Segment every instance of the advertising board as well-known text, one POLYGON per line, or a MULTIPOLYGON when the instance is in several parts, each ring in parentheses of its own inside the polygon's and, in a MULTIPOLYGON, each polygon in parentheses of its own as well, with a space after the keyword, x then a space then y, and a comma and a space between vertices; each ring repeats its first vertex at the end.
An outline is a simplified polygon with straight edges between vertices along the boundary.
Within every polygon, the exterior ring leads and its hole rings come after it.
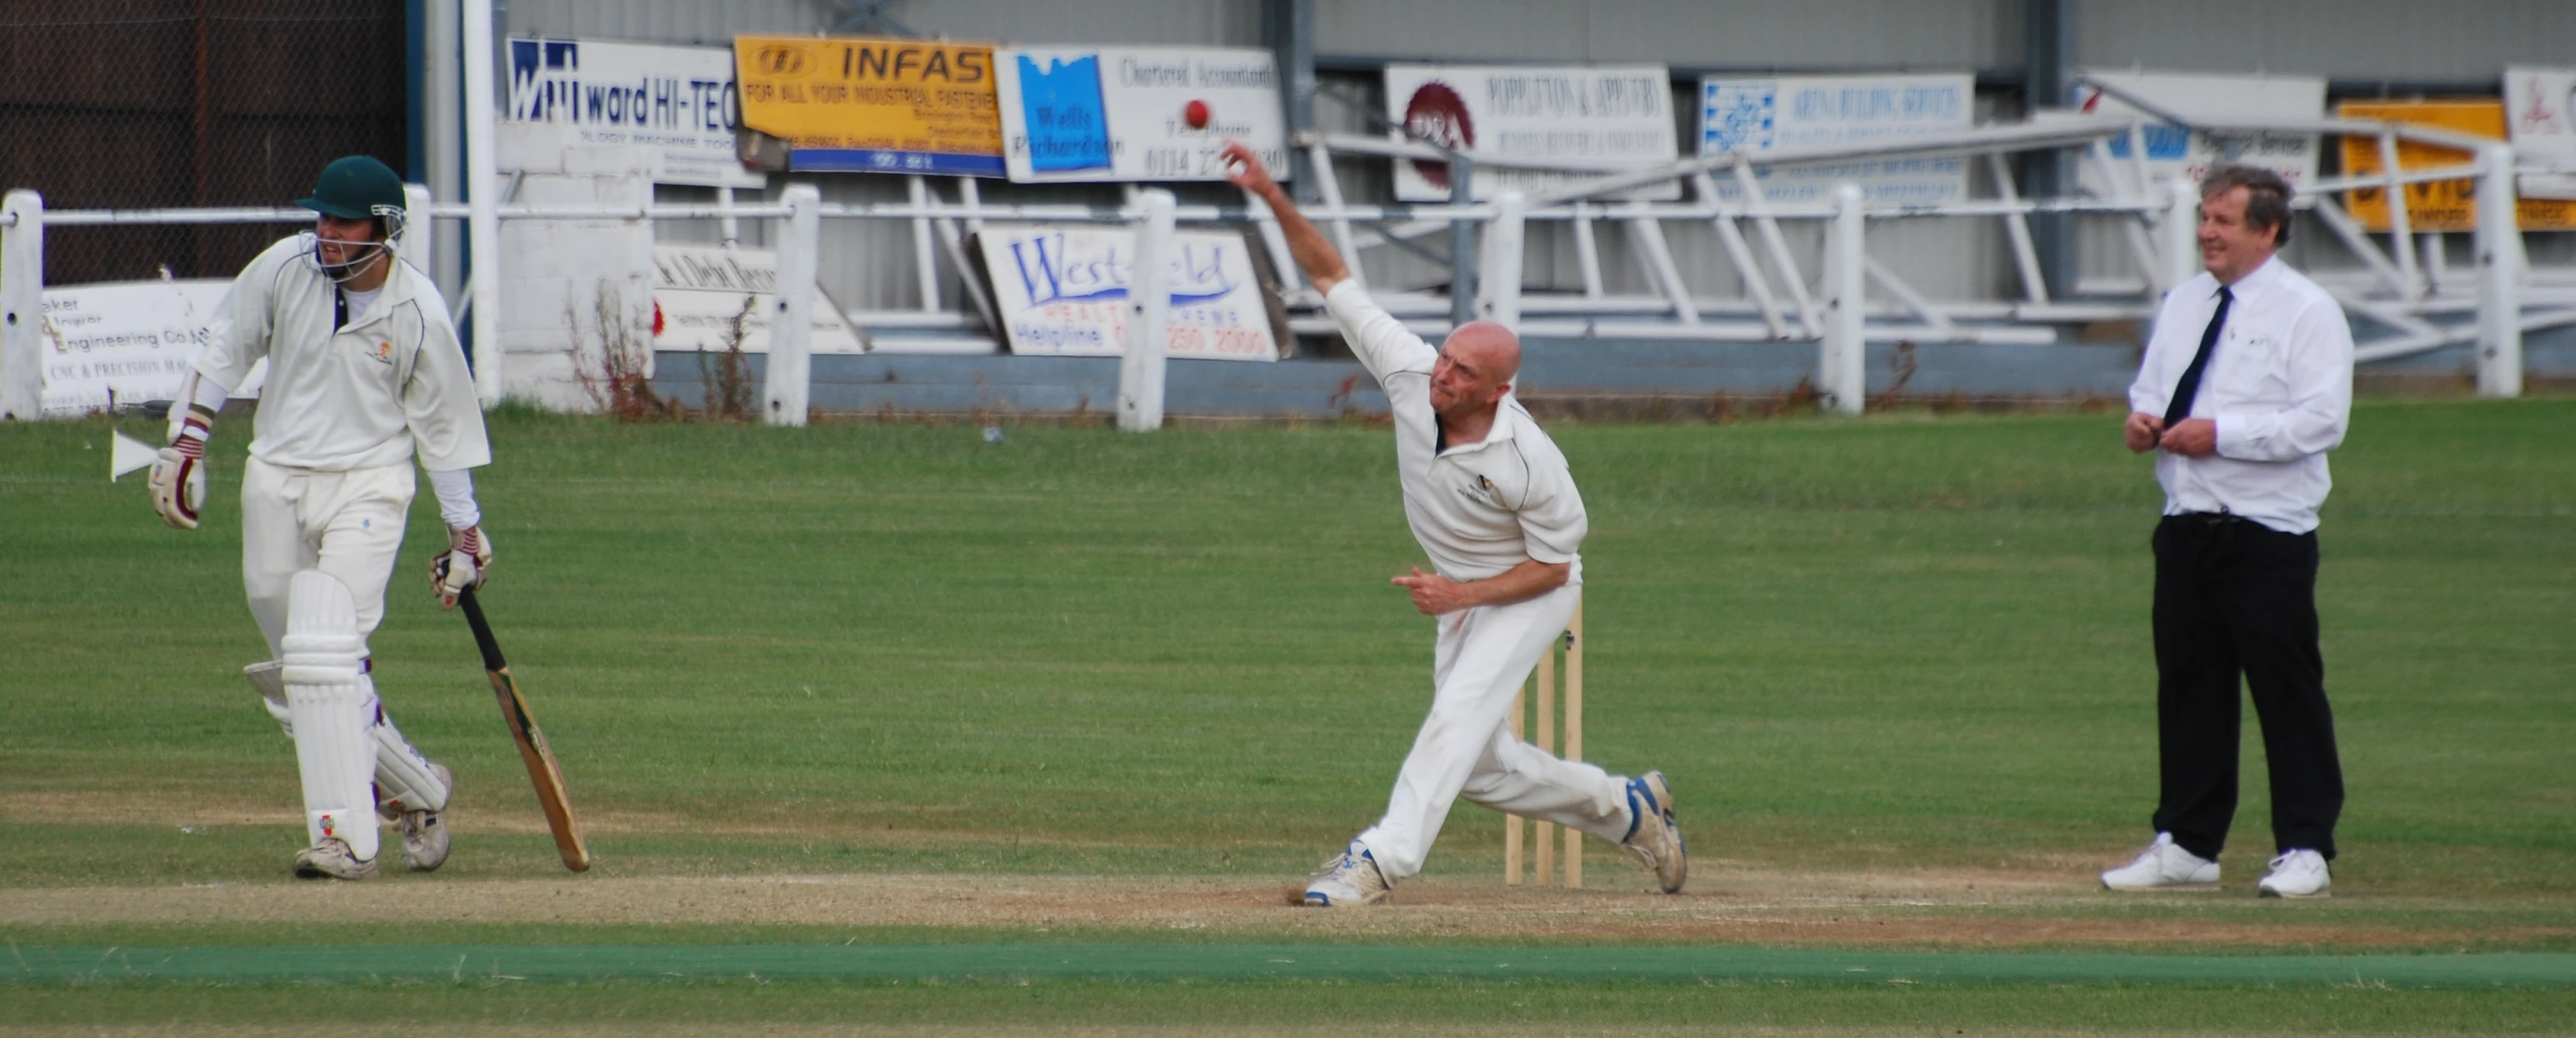
MULTIPOLYGON (((989 225, 977 238, 1010 351, 1021 355, 1114 356, 1124 353, 1135 238, 1133 231, 1089 225, 989 225)), ((1167 278, 1169 297, 1166 350, 1169 357, 1269 361, 1280 356, 1280 339, 1269 303, 1270 293, 1252 249, 1241 234, 1215 231, 1177 231, 1167 278)))
POLYGON ((1004 176, 992 45, 901 39, 742 36, 735 39, 735 59, 740 75, 744 125, 788 142, 791 170, 1004 176))
MULTIPOLYGON (((2505 104, 2494 100, 2346 102, 2338 106, 2338 115, 2347 119, 2394 122, 2430 126, 2497 140, 2506 138, 2505 104)), ((2410 231, 2419 232, 2474 231, 2477 221, 2474 179, 2417 182, 2403 186, 2410 231)), ((2576 230, 2576 200, 2523 197, 2517 200, 2517 218, 2523 230, 2576 230)), ((2475 157, 2464 151, 2400 139, 2397 150, 2399 170, 2435 169, 2471 163, 2475 157)), ((2390 213, 2384 189, 2372 188, 2346 192, 2345 205, 2352 216, 2370 231, 2390 230, 2390 213)), ((2347 175, 2364 176, 2384 170, 2376 136, 2344 136, 2341 156, 2347 175)))
MULTIPOLYGON (((208 324, 233 282, 228 278, 180 281, 141 281, 46 288, 43 293, 43 313, 41 410, 48 416, 75 416, 142 401, 173 399, 209 337, 208 324)), ((231 387, 234 396, 256 395, 256 379, 245 387, 231 387)))
POLYGON ((668 46, 545 38, 513 38, 508 41, 508 79, 497 157, 501 171, 561 168, 560 151, 571 146, 641 147, 649 157, 651 178, 659 183, 760 188, 765 175, 744 168, 736 158, 735 130, 741 113, 732 52, 729 48, 668 46))
POLYGON ((1275 178, 1288 176, 1287 135, 1273 54, 1260 48, 1008 48, 996 52, 1001 130, 1009 178, 1016 182, 1224 180, 1218 153, 1229 138, 1253 145, 1275 178))
MULTIPOLYGON (((1669 73, 1665 66, 1485 66, 1389 64, 1385 72, 1387 119, 1443 146, 1524 158, 1611 162, 1646 167, 1675 162, 1678 155, 1669 73)), ((1493 168, 1475 168, 1470 186, 1476 200, 1491 200, 1507 189, 1532 194, 1605 175, 1601 173, 1493 168)), ((1447 201, 1451 191, 1445 162, 1399 159, 1395 164, 1395 193, 1401 201, 1447 201)), ((1679 184, 1668 181, 1620 194, 1618 198, 1664 200, 1680 198, 1679 184)))
MULTIPOLYGON (((2122 94, 2139 98, 2161 113, 2187 120, 2312 122, 2324 114, 2325 80, 2313 77, 2216 75, 2125 71, 2085 71, 2074 90, 2073 107, 2090 114, 2139 116, 2154 120, 2159 116, 2122 100, 2122 94)), ((2171 122, 2150 120, 2141 130, 2149 196, 2176 178, 2197 181, 2213 163, 2223 159, 2273 169, 2300 191, 2317 178, 2319 146, 2317 134, 2288 131, 2206 128, 2195 130, 2171 122)), ((2085 190, 2104 196, 2124 195, 2125 178, 2137 165, 2129 138, 2121 135, 2110 140, 2108 150, 2124 182, 2119 186, 2105 181, 2099 163, 2079 163, 2079 182, 2085 190)))
MULTIPOLYGON (((654 342, 656 350, 725 352, 732 348, 738 323, 744 353, 767 353, 777 305, 777 253, 773 250, 658 244, 653 249, 653 296, 656 316, 654 342)), ((865 352, 864 344, 835 302, 817 285, 812 317, 811 354, 855 354, 865 352)))
POLYGON ((2555 167, 2558 171, 2521 174, 2517 190, 2526 197, 2576 199, 2576 69, 2558 68, 2509 67, 2505 70, 2502 94, 2509 117, 2509 138, 2523 160, 2555 167))
MULTIPOLYGON (((1760 154, 1776 150, 1863 143, 1897 137, 1960 132, 1973 126, 1974 77, 1970 73, 1915 75, 1758 77, 1706 77, 1701 82, 1699 155, 1760 154)), ((1804 164, 1757 170, 1765 198, 1780 201, 1824 201, 1832 184, 1850 182, 1861 186, 1868 201, 1879 203, 1941 203, 1966 197, 1966 160, 1954 157, 1804 164)), ((1734 179, 1721 175, 1716 181, 1721 197, 1733 199, 1742 193, 1734 179)))

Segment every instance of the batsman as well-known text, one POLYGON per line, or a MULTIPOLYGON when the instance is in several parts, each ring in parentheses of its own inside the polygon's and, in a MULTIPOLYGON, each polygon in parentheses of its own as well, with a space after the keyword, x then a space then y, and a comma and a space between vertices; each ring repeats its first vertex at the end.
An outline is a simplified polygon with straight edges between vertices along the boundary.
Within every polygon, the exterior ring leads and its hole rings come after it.
POLYGON ((1619 844, 1655 872, 1665 893, 1678 893, 1686 881, 1687 860, 1669 789, 1660 771, 1623 779, 1589 763, 1562 760, 1512 735, 1507 716, 1523 681, 1571 619, 1582 582, 1579 549, 1588 528, 1585 509, 1562 454, 1511 393, 1521 347, 1512 331, 1491 321, 1462 324, 1435 350, 1372 302, 1316 227, 1295 208, 1252 150, 1237 141, 1225 149, 1233 183, 1262 198, 1274 212, 1297 263, 1324 298, 1347 343, 1383 388, 1392 409, 1404 508, 1411 529, 1434 568, 1393 577, 1420 612, 1435 619, 1434 699, 1379 822, 1358 835, 1304 891, 1305 904, 1331 908, 1379 903, 1396 883, 1419 872, 1455 799, 1563 825, 1619 844))
POLYGON ((263 357, 268 363, 242 482, 243 573, 248 602, 270 654, 244 673, 296 746, 309 842, 293 859, 299 878, 361 879, 379 875, 380 818, 400 825, 403 863, 417 872, 438 869, 450 852, 446 817, 454 782, 447 767, 431 762, 405 739, 376 696, 367 639, 383 618, 384 598, 416 488, 413 461, 429 473, 448 532, 448 549, 432 562, 432 590, 446 607, 488 575, 493 556, 473 493, 470 469, 489 463, 490 451, 472 380, 444 301, 431 280, 395 255, 406 215, 402 181, 388 166, 369 156, 349 156, 330 162, 301 206, 317 213, 314 229, 274 243, 243 269, 209 323, 210 338, 172 411, 173 435, 150 473, 152 504, 168 526, 196 530, 206 485, 206 447, 222 403, 263 357))

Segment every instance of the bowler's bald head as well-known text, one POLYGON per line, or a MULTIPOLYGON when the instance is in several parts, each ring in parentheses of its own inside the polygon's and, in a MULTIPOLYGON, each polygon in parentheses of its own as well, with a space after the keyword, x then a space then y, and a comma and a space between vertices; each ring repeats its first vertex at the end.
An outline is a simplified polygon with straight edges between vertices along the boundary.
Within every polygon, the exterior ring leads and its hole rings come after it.
POLYGON ((1453 362, 1473 370, 1485 385, 1499 385, 1515 379, 1521 356, 1521 347, 1517 336, 1504 325, 1490 321, 1474 321, 1457 327, 1444 343, 1443 351, 1449 354, 1453 362))

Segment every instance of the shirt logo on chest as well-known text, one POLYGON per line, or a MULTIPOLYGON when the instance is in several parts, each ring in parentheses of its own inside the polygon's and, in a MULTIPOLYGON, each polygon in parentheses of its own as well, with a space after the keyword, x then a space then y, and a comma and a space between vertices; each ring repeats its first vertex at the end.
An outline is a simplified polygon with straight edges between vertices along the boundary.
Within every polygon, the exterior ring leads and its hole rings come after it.
POLYGON ((389 341, 381 341, 371 349, 367 351, 372 358, 388 366, 392 365, 393 344, 389 341))
POLYGON ((1499 507, 1496 497, 1496 488, 1492 481, 1482 474, 1478 474, 1471 485, 1461 485, 1457 489, 1461 495, 1488 506, 1499 507))

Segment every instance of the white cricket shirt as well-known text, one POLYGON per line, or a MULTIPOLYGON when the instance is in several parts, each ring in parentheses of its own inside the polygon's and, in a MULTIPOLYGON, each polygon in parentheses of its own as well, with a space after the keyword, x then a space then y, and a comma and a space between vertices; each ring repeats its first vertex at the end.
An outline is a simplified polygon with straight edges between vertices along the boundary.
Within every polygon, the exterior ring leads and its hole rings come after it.
MULTIPOLYGON (((2354 349, 2346 316, 2328 293, 2275 257, 2229 287, 2234 299, 2188 415, 2216 423, 2216 454, 2197 459, 2160 451, 2156 474, 2167 495, 2164 514, 2227 511, 2289 534, 2312 532, 2331 486, 2326 453, 2342 442, 2349 421, 2354 349)), ((2216 307, 2219 283, 2205 272, 2170 291, 2161 306, 2129 399, 2134 412, 2163 415, 2216 307)))
POLYGON ((463 469, 489 464, 490 451, 474 386, 443 299, 429 278, 399 260, 371 306, 338 328, 339 289, 309 258, 310 241, 301 235, 279 241, 253 260, 239 275, 210 322, 210 342, 195 367, 205 378, 228 387, 239 386, 260 357, 270 361, 255 420, 251 454, 273 465, 326 472, 403 464, 416 455, 423 469, 463 469))
POLYGON ((1587 531, 1587 514, 1562 454, 1518 401, 1507 395, 1499 404, 1493 427, 1481 443, 1441 447, 1441 434, 1430 401, 1430 374, 1438 352, 1376 305, 1355 282, 1344 280, 1327 295, 1328 307, 1355 353, 1384 389, 1391 405, 1405 510, 1412 532, 1439 574, 1461 582, 1494 577, 1527 560, 1572 566, 1568 584, 1581 583, 1579 549, 1587 531))

